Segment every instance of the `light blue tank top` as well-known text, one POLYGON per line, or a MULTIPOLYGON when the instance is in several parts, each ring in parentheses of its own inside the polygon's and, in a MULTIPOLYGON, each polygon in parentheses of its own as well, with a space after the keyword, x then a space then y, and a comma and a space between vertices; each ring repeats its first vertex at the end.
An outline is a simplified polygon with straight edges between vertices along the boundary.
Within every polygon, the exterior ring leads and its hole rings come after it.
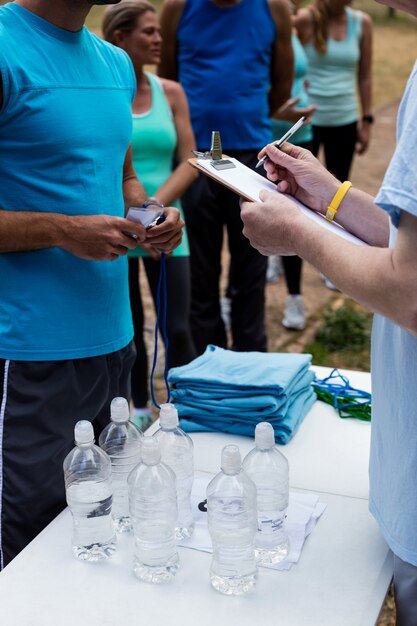
POLYGON ((329 38, 327 42, 327 50, 325 54, 318 53, 314 47, 313 41, 304 46, 309 65, 308 78, 310 100, 317 105, 317 110, 314 115, 313 124, 319 126, 340 126, 355 122, 358 118, 358 107, 356 91, 357 73, 357 68, 360 57, 360 45, 362 30, 362 13, 348 7, 345 9, 347 16, 347 36, 342 42, 329 38))
POLYGON ((258 150, 272 139, 268 100, 268 86, 270 82, 271 59, 272 49, 277 33, 267 0, 242 0, 238 4, 225 8, 218 7, 209 0, 187 0, 177 33, 179 79, 186 93, 189 102, 192 124, 199 149, 209 149, 212 130, 220 130, 223 150, 258 150))
MULTIPOLYGON (((177 142, 177 133, 170 106, 167 100, 159 77, 147 72, 146 74, 151 88, 151 108, 143 114, 133 116, 133 127, 132 144, 133 162, 135 170, 148 195, 152 196, 171 175, 177 142)), ((172 256, 189 256, 189 248, 187 236, 184 228, 182 243, 173 251, 172 256)), ((142 248, 138 247, 134 250, 129 252, 127 256, 150 256, 142 248)), ((176 200, 172 205, 180 209, 182 215, 180 201, 176 200)))
MULTIPOLYGON (((308 70, 308 61, 303 46, 294 32, 292 38, 292 43, 294 54, 294 77, 291 94, 291 98, 300 97, 297 107, 305 107, 310 104, 308 95, 305 86, 305 82, 308 70)), ((311 142, 313 137, 312 128, 311 124, 304 124, 293 136, 290 140, 294 145, 298 145, 311 142)), ((291 127, 292 123, 275 119, 271 119, 274 140, 281 138, 291 127)))
MULTIPOLYGON (((0 8, 0 68, 4 89, 4 105, 0 115, 0 207, 4 210, 84 215, 101 214, 123 217, 122 174, 124 158, 131 139, 131 104, 135 91, 135 78, 131 64, 126 54, 83 29, 76 33, 60 29, 18 5, 10 3, 0 8)), ((57 247, 35 251, 0 253, 0 358, 20 360, 53 360, 89 357, 109 353, 128 345, 133 333, 129 301, 126 258, 99 262, 83 260, 57 247)))

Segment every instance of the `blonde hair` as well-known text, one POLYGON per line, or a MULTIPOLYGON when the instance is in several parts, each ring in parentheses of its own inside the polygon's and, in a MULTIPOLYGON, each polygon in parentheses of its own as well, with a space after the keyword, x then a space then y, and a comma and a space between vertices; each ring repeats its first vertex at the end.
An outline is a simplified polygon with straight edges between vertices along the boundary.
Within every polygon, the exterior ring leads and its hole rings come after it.
POLYGON ((314 48, 321 54, 325 54, 327 50, 328 28, 329 17, 326 2, 326 0, 314 0, 312 4, 308 7, 311 12, 313 17, 314 29, 313 40, 314 48))
POLYGON ((114 33, 118 30, 129 33, 135 28, 138 18, 148 11, 156 13, 156 9, 151 3, 146 0, 123 0, 119 3, 114 5, 109 5, 105 10, 102 23, 102 30, 104 39, 111 43, 114 43, 114 33))

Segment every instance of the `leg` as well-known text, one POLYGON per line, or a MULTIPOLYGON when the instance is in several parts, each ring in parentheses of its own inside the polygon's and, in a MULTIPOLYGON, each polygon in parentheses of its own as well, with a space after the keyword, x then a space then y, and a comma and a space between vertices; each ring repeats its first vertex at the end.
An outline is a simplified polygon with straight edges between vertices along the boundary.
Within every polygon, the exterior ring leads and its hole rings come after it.
POLYGON ((134 330, 134 340, 137 352, 136 360, 132 369, 131 376, 131 392, 133 403, 135 407, 146 407, 148 400, 148 361, 146 348, 143 335, 144 331, 144 315, 140 290, 139 275, 140 258, 132 257, 128 259, 129 271, 129 286, 130 300, 134 330))
POLYGON ((0 465, 2 469, 0 476, 0 566, 4 567, 66 506, 62 466, 65 457, 74 445, 74 424, 83 418, 94 422, 96 437, 109 420, 109 405, 114 396, 122 395, 129 398, 130 390, 130 371, 134 358, 133 343, 125 348, 111 355, 67 361, 24 362, 0 360, 0 432, 2 436, 0 452, 0 465))
MULTIPOLYGON (((239 196, 225 189, 227 196, 227 203, 225 207, 230 251, 231 255, 230 270, 230 282, 232 290, 232 323, 233 349, 240 351, 267 351, 267 343, 264 320, 265 298, 265 287, 267 263, 267 259, 251 246, 248 240, 242 234, 243 225, 240 215, 239 196)), ((245 164, 254 169, 257 162, 257 153, 245 153, 237 157, 245 164)))
POLYGON ((323 127, 312 125, 313 134, 313 138, 311 148, 310 148, 313 155, 317 157, 319 152, 320 147, 323 141, 323 127))
POLYGON ((417 567, 409 563, 402 561, 398 556, 394 555, 394 588, 396 607, 396 626, 417 626, 417 567))
POLYGON ((302 261, 301 257, 295 256, 283 256, 282 258, 287 286, 288 292, 291 295, 298 295, 301 293, 300 286, 301 281, 302 261))
POLYGON ((221 254, 223 239, 224 211, 224 192, 222 187, 204 175, 200 175, 183 196, 182 202, 185 216, 190 247, 191 275, 191 309, 190 322, 193 339, 198 354, 203 353, 209 343, 223 347, 227 346, 226 332, 220 314, 219 291, 219 284, 221 269, 221 254))
POLYGON ((339 127, 329 127, 324 130, 325 137, 324 142, 324 148, 326 165, 327 169, 333 173, 340 181, 344 181, 348 179, 351 166, 355 150, 357 134, 357 122, 339 127))
POLYGON ((303 298, 300 293, 300 289, 302 261, 298 256, 285 256, 282 257, 288 291, 288 295, 286 301, 282 323, 285 328, 293 330, 303 330, 305 327, 305 315, 303 298))
MULTIPOLYGON (((167 279, 167 320, 168 354, 168 368, 174 367, 186 364, 197 356, 192 338, 189 320, 190 306, 190 266, 189 257, 177 257, 173 256, 166 259, 167 279)), ((151 289, 154 301, 156 304, 156 294, 159 275, 160 263, 146 257, 144 262, 149 284, 151 289)))

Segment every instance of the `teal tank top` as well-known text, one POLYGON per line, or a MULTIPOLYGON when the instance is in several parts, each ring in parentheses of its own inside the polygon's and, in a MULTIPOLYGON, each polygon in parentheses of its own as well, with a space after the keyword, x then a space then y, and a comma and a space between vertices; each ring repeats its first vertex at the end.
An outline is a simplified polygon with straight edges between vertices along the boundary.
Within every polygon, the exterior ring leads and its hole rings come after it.
MULTIPOLYGON (((294 77, 291 95, 292 98, 299 97, 300 99, 296 106, 301 107, 305 107, 310 104, 308 95, 305 86, 305 82, 308 70, 308 61, 303 46, 294 32, 292 38, 292 44, 294 55, 294 77)), ((301 127, 293 136, 290 140, 294 145, 304 144, 312 141, 313 135, 311 124, 306 124, 301 127)), ((275 119, 271 119, 274 141, 280 138, 292 127, 292 123, 275 119)))
MULTIPOLYGON (((101 214, 123 217, 122 177, 124 160, 131 138, 131 105, 136 86, 132 65, 126 53, 103 41, 85 28, 78 32, 64 31, 17 4, 10 3, 0 7, 0 69, 4 91, 4 105, 0 113, 0 206, 2 210, 86 215, 101 214)), ((0 358, 18 360, 54 360, 90 357, 111 353, 127 345, 133 336, 129 298, 127 261, 124 257, 113 261, 93 261, 81 259, 60 248, 49 248, 35 251, 0 253, 0 358)))
MULTIPOLYGON (((152 197, 172 173, 174 156, 177 143, 177 134, 170 106, 165 96, 160 79, 152 73, 146 73, 151 89, 151 107, 145 114, 133 115, 133 125, 132 144, 133 162, 135 170, 148 195, 152 197)), ((187 236, 184 228, 182 243, 173 251, 172 256, 189 256, 189 246, 187 236)), ((129 257, 148 256, 150 255, 139 247, 127 253, 129 257)), ((176 200, 172 205, 178 208, 183 216, 180 201, 176 200)))
POLYGON ((327 50, 325 54, 321 54, 316 51, 311 41, 305 47, 309 65, 308 75, 310 100, 317 105, 317 110, 314 115, 313 124, 319 126, 340 126, 355 122, 358 118, 358 105, 356 92, 357 68, 360 57, 360 43, 362 31, 362 13, 347 7, 347 36, 342 42, 329 38, 327 42, 327 50))

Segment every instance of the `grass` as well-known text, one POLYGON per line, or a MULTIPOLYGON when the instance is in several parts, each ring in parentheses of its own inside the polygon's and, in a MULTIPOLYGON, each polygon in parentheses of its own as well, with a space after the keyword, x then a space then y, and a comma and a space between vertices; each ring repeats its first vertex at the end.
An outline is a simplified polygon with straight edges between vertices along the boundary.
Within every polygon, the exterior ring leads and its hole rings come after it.
POLYGON ((317 332, 313 341, 306 346, 305 352, 313 354, 313 363, 317 365, 327 365, 331 363, 333 367, 364 371, 370 371, 370 339, 372 320, 372 315, 368 310, 349 299, 345 296, 344 304, 335 310, 329 307, 323 312, 323 323, 317 332))

